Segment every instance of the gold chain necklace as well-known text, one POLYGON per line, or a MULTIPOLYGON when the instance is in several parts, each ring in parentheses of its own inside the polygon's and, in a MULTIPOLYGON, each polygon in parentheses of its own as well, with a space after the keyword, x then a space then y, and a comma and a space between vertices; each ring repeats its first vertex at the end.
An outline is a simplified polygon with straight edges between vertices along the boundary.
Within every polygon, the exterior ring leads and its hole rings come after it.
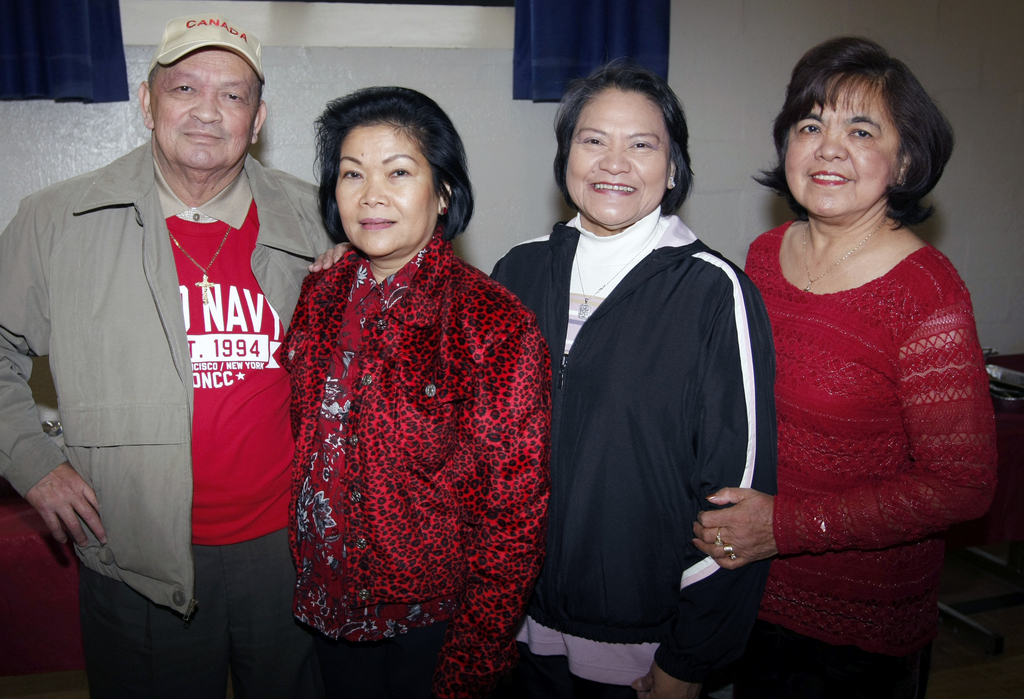
POLYGON ((194 285, 202 288, 204 305, 208 305, 208 290, 215 285, 208 278, 208 271, 220 253, 231 231, 231 227, 229 223, 227 229, 219 246, 207 266, 203 267, 184 249, 174 235, 168 231, 171 240, 175 245, 186 257, 190 261, 203 272, 203 280, 194 285))
POLYGON ((810 274, 806 256, 806 246, 809 228, 804 230, 803 234, 802 255, 808 282, 807 286, 802 289, 806 292, 811 292, 811 285, 825 277, 836 267, 855 252, 884 225, 887 220, 887 216, 879 224, 876 228, 855 247, 838 260, 823 273, 816 278, 812 279, 810 274))

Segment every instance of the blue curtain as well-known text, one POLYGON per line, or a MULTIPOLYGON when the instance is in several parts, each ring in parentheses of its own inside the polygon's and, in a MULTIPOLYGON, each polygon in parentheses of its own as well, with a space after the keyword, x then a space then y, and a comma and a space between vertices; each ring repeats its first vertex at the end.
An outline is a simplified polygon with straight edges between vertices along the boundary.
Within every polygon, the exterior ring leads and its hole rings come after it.
POLYGON ((566 82, 575 77, 588 75, 594 68, 614 58, 628 55, 667 80, 669 39, 670 0, 515 0, 514 99, 560 100, 566 82))
POLYGON ((128 86, 118 0, 0 0, 0 99, 28 99, 43 98, 61 101, 108 102, 129 100, 128 86))

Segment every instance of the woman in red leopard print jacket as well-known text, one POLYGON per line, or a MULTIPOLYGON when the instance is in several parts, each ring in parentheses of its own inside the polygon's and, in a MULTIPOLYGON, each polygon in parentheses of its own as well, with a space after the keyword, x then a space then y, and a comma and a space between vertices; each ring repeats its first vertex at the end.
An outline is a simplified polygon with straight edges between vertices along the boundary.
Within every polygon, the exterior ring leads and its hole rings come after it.
POLYGON ((318 162, 321 169, 320 206, 329 233, 353 247, 334 267, 306 278, 282 354, 292 375, 292 421, 296 444, 291 541, 299 573, 294 608, 296 617, 313 628, 328 696, 482 697, 516 661, 513 627, 520 617, 542 560, 549 482, 550 367, 546 347, 533 316, 510 293, 455 256, 449 241, 464 229, 472 214, 473 200, 462 143, 446 114, 428 97, 406 88, 368 88, 331 102, 317 123, 318 162))
POLYGON ((728 568, 776 555, 736 689, 736 697, 924 697, 930 644, 937 632, 937 597, 944 543, 932 535, 956 522, 981 516, 989 505, 995 485, 994 418, 968 291, 948 259, 908 229, 931 214, 920 201, 937 184, 952 149, 952 130, 908 67, 868 40, 837 37, 810 50, 796 66, 774 132, 779 164, 760 179, 788 200, 798 220, 765 233, 751 245, 745 270, 762 293, 772 324, 777 356, 778 496, 731 488, 711 498, 716 504, 739 503, 730 508, 701 513, 695 542, 728 568))

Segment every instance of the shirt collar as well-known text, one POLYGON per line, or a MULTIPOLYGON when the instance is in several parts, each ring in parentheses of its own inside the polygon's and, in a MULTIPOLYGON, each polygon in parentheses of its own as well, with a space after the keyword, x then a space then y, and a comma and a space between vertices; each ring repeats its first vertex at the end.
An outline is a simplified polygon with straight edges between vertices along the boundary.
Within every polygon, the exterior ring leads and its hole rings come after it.
POLYGON ((190 207, 183 203, 170 187, 154 158, 155 177, 164 218, 176 216, 185 220, 203 223, 222 221, 236 229, 241 228, 248 214, 253 198, 247 174, 243 168, 232 182, 209 201, 198 207, 190 207))
MULTIPOLYGON (((357 273, 356 288, 350 298, 350 302, 368 293, 371 289, 376 291, 385 299, 392 297, 398 290, 403 295, 405 289, 409 286, 423 264, 429 250, 438 247, 441 241, 441 233, 439 229, 432 236, 426 247, 421 250, 399 270, 379 283, 375 280, 369 260, 361 257, 357 273), (360 280, 366 279, 365 290, 360 280)), ((385 309, 394 304, 385 304, 385 309)))
MULTIPOLYGON (((428 245, 409 262, 403 271, 410 276, 409 283, 415 275, 415 283, 411 283, 403 302, 395 306, 391 312, 396 319, 408 325, 416 327, 426 327, 435 323, 437 314, 443 295, 443 290, 449 282, 450 270, 452 263, 451 245, 443 240, 442 229, 439 225, 428 245)), ((397 282, 402 274, 401 270, 390 283, 397 282)))
POLYGON ((662 217, 660 206, 646 216, 617 234, 609 236, 599 236, 585 229, 580 213, 565 225, 581 231, 576 253, 582 263, 595 264, 622 264, 622 261, 636 257, 644 248, 648 251, 655 249, 667 226, 669 217, 662 217))

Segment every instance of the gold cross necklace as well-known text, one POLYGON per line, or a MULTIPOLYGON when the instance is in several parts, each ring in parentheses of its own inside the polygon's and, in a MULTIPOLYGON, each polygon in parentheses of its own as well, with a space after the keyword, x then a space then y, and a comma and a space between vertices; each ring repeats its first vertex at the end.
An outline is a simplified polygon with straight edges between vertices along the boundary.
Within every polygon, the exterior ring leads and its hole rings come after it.
POLYGON ((208 305, 208 290, 215 285, 208 280, 208 271, 220 253, 231 231, 231 227, 229 223, 227 229, 219 246, 208 264, 205 268, 196 261, 181 245, 171 232, 168 231, 171 240, 175 245, 186 257, 190 261, 203 272, 203 281, 195 283, 195 285, 202 288, 204 305, 208 305))

